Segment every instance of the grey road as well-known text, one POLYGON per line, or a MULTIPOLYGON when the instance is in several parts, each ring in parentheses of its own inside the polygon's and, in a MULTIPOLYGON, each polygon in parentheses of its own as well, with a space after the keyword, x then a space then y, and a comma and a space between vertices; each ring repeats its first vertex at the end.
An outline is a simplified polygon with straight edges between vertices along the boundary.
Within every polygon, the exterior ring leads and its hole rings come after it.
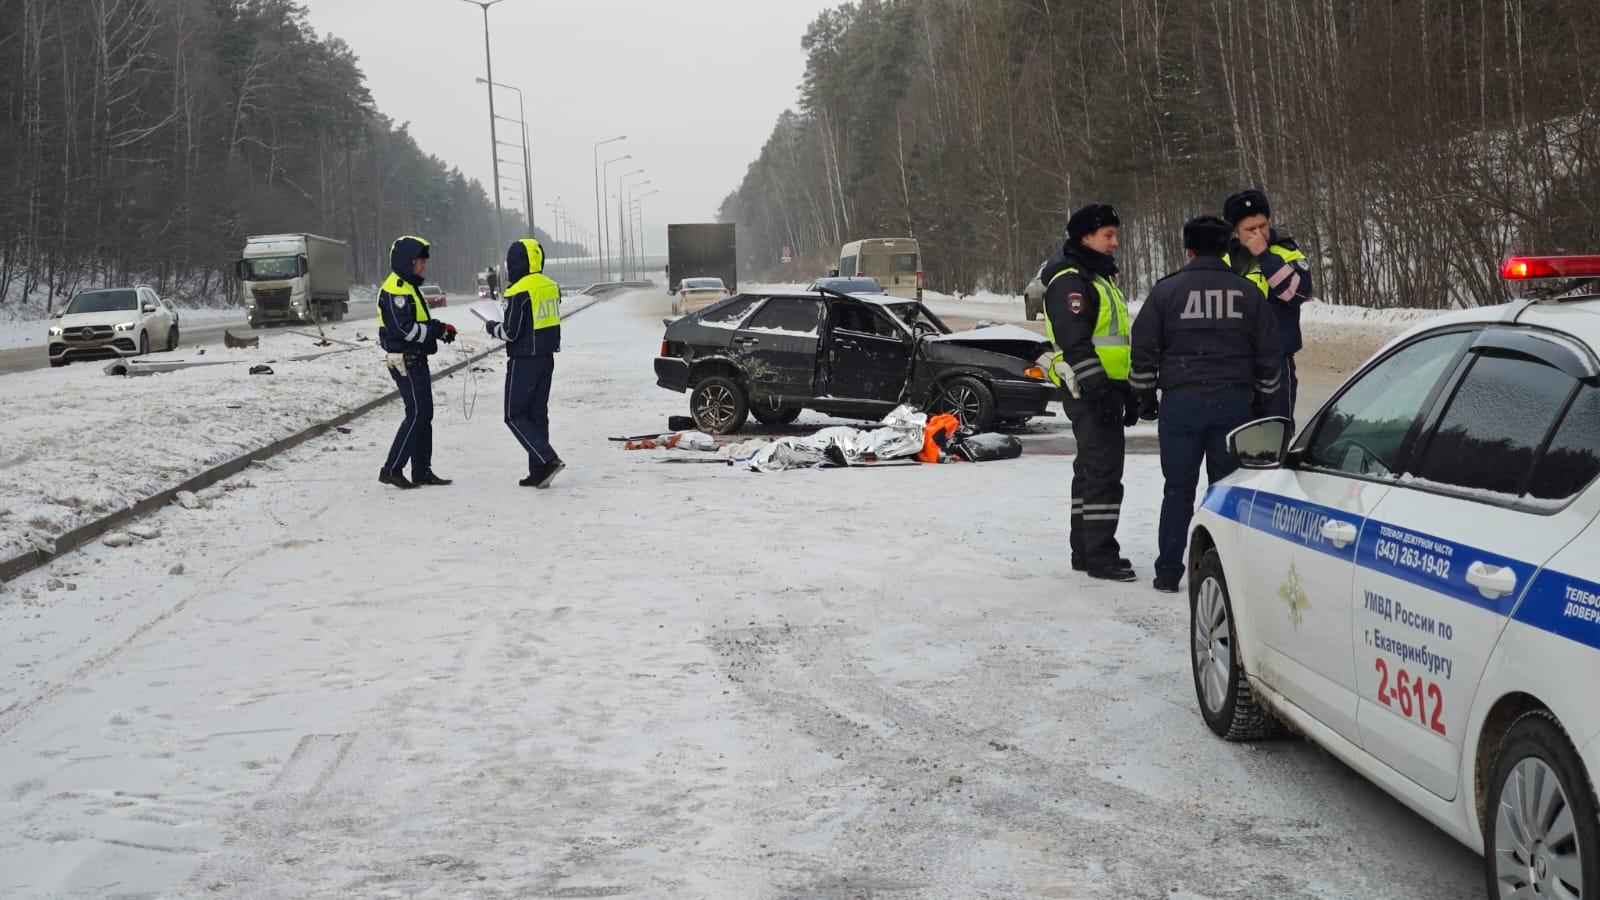
MULTIPOLYGON (((249 327, 242 313, 237 319, 233 319, 185 325, 180 324, 181 340, 180 349, 222 344, 224 330, 231 328, 238 332, 249 332, 249 327)), ((0 351, 0 376, 46 368, 48 364, 47 349, 42 345, 0 351)), ((41 332, 47 327, 43 322, 39 324, 41 332)), ((87 361, 79 364, 96 364, 96 361, 87 361)))

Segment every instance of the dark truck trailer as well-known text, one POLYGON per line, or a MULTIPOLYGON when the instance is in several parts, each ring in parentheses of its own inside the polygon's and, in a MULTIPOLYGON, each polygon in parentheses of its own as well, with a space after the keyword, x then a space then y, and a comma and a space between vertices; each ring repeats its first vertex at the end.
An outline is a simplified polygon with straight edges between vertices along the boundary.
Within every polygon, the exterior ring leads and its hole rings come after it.
POLYGON ((735 225, 731 224, 669 224, 667 229, 668 237, 668 284, 670 292, 676 293, 684 278, 719 277, 730 293, 737 293, 737 255, 735 225))

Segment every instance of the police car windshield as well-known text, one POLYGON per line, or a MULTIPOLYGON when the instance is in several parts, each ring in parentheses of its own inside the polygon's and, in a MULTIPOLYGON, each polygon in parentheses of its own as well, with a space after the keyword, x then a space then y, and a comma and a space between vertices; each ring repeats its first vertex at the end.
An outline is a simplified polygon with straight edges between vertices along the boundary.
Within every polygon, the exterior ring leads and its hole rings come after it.
POLYGON ((130 289, 114 289, 85 292, 76 295, 66 310, 67 315, 76 314, 131 310, 138 309, 137 291, 130 289))

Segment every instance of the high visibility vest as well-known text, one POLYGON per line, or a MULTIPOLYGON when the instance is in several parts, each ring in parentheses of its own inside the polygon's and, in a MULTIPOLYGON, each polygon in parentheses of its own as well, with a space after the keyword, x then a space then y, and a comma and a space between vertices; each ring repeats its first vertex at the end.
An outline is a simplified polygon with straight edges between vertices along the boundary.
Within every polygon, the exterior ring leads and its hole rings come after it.
MULTIPOLYGON (((1089 278, 1098 295, 1098 312, 1091 343, 1109 379, 1121 381, 1127 380, 1131 367, 1130 319, 1124 296, 1115 283, 1101 276, 1091 274, 1089 278)), ((1078 267, 1068 267, 1050 276, 1046 283, 1046 288, 1061 276, 1080 273, 1078 267)), ((1050 316, 1045 314, 1046 336, 1056 345, 1050 316)), ((1060 387, 1060 379, 1053 364, 1045 372, 1052 382, 1060 387)), ((1058 351, 1053 356, 1052 363, 1063 360, 1064 354, 1058 351)))
MULTIPOLYGON (((1270 288, 1258 262, 1252 259, 1248 270, 1244 273, 1244 277, 1256 284, 1262 292, 1264 297, 1270 297, 1270 288)), ((1289 264, 1306 259, 1305 254, 1298 250, 1292 250, 1277 244, 1272 244, 1268 250, 1284 262, 1289 264)), ((1224 264, 1232 268, 1231 256, 1224 253, 1222 260, 1224 264)))
POLYGON ((509 299, 525 293, 532 308, 533 328, 539 330, 560 325, 561 321, 560 306, 561 302, 561 294, 559 285, 541 273, 533 273, 522 278, 506 289, 504 296, 509 299))
MULTIPOLYGON (((413 301, 416 321, 420 323, 431 320, 428 304, 418 289, 407 281, 392 272, 382 286, 382 292, 395 296, 411 295, 413 301)), ((378 325, 380 329, 384 326, 383 315, 383 298, 381 292, 376 306, 378 319, 378 325)))

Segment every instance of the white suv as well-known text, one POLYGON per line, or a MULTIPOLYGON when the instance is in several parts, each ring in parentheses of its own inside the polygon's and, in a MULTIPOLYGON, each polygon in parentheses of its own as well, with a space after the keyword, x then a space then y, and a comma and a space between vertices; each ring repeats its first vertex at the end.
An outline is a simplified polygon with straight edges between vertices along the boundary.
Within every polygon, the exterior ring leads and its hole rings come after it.
POLYGON ((62 366, 75 359, 147 354, 154 345, 170 351, 178 346, 179 332, 175 314, 150 287, 140 285, 135 287, 102 289, 78 292, 49 328, 48 354, 52 367, 62 366))
MULTIPOLYGON (((1202 717, 1213 732, 1230 740, 1265 738, 1287 725, 1315 741, 1457 839, 1483 853, 1489 897, 1593 897, 1600 894, 1600 821, 1594 788, 1600 763, 1600 407, 1600 294, 1569 281, 1562 300, 1530 300, 1441 316, 1395 339, 1343 386, 1288 446, 1287 419, 1261 420, 1234 431, 1229 447, 1243 469, 1210 487, 1191 527, 1188 564, 1194 681, 1202 717)), ((1505 277, 1600 279, 1600 257, 1510 259, 1505 277)))

